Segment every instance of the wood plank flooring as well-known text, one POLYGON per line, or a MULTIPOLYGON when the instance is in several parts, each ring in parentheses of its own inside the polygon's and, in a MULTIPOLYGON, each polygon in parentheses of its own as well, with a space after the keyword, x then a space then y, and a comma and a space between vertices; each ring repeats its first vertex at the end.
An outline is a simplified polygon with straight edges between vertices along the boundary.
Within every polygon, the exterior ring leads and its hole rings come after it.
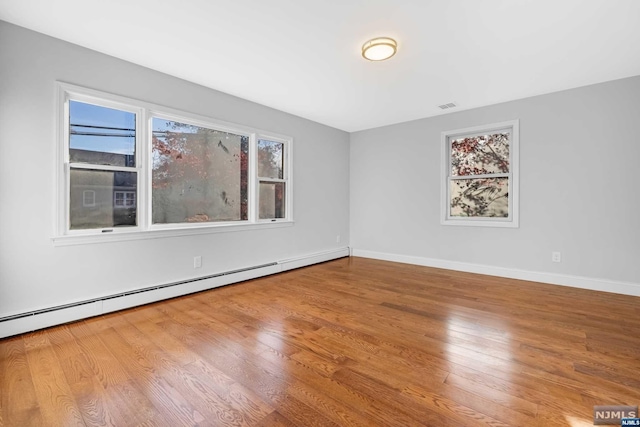
POLYGON ((593 426, 593 405, 640 405, 640 298, 351 257, 10 338, 0 340, 0 426, 500 426, 593 426))

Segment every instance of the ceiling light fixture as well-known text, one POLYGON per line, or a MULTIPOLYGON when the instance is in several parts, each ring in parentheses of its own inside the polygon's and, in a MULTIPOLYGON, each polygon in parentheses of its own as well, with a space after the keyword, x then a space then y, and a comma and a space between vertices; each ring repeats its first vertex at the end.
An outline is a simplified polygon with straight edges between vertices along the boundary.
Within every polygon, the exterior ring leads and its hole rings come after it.
POLYGON ((394 39, 387 37, 377 37, 364 43, 362 47, 362 56, 366 59, 372 61, 382 61, 390 58, 395 55, 397 48, 397 43, 394 39))

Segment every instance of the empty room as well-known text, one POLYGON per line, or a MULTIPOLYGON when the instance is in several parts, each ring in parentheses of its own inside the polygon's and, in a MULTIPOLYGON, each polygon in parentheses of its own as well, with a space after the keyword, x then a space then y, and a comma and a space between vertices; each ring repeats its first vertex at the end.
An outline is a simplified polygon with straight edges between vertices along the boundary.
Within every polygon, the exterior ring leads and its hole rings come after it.
POLYGON ((640 198, 637 188, 640 163, 640 2, 633 0, 327 0, 132 0, 0 0, 0 426, 547 426, 640 425, 640 198))

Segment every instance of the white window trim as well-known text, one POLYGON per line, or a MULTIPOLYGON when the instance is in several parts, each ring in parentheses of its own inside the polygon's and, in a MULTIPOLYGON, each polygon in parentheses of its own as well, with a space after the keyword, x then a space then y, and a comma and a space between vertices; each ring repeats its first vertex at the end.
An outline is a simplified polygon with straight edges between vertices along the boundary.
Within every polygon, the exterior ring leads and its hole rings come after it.
MULTIPOLYGON (((58 246, 170 237, 188 235, 243 231, 255 229, 284 227, 293 225, 292 145, 293 139, 287 136, 224 121, 147 102, 120 96, 63 82, 56 82, 57 97, 56 114, 57 137, 56 176, 54 182, 56 194, 54 235, 51 241, 58 246), (248 190, 248 220, 205 223, 151 224, 151 193, 150 189, 152 173, 149 140, 151 134, 153 116, 215 129, 249 137, 248 190), (103 229, 69 230, 69 175, 71 166, 69 156, 69 129, 67 125, 69 114, 69 99, 136 113, 136 168, 127 167, 123 169, 137 172, 137 226, 103 229), (287 148, 285 171, 288 175, 286 199, 286 217, 275 221, 267 220, 257 220, 257 211, 258 207, 256 157, 258 135, 262 138, 285 143, 287 148)), ((91 165, 73 164, 73 166, 91 169, 91 165)), ((109 166, 99 166, 103 169, 114 169, 109 166)), ((124 168, 114 167, 119 170, 124 168)))
MULTIPOLYGON (((519 119, 509 121, 441 132, 441 224, 450 225, 518 228, 519 224, 519 119), (492 174, 491 177, 509 176, 509 214, 507 218, 476 217, 478 218, 452 217, 450 213, 450 195, 449 191, 451 172, 450 140, 475 135, 487 134, 504 129, 511 129, 511 137, 509 149, 510 159, 510 172, 506 174, 492 174)), ((484 177, 484 174, 477 177, 484 177)))
POLYGON ((91 170, 108 170, 115 171, 136 172, 138 193, 145 190, 141 188, 141 174, 144 156, 141 150, 146 137, 142 123, 143 108, 134 105, 134 100, 64 83, 57 82, 59 114, 56 122, 59 128, 58 135, 58 165, 56 165, 57 175, 57 227, 56 237, 64 236, 68 238, 89 234, 104 234, 107 229, 110 234, 130 233, 141 229, 140 218, 146 206, 139 206, 137 210, 137 226, 115 227, 106 229, 74 230, 70 230, 70 178, 71 168, 79 168, 91 170), (136 134, 135 141, 136 167, 101 165, 96 165, 84 163, 71 163, 69 155, 69 128, 68 124, 69 110, 69 103, 71 99, 78 101, 129 112, 136 114, 136 134))

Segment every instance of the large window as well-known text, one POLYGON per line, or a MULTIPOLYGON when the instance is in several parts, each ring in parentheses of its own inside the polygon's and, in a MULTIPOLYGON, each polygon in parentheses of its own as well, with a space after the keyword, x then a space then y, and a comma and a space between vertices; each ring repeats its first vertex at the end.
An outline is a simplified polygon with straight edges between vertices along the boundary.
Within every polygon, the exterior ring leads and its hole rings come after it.
POLYGON ((248 221, 248 164, 249 136, 181 122, 158 117, 152 117, 152 224, 172 224, 200 222, 248 221))
POLYGON ((442 223, 446 225, 460 225, 518 227, 518 120, 484 126, 442 132, 443 156, 442 223))
POLYGON ((65 84, 59 84, 61 110, 58 236, 111 235, 125 232, 129 234, 173 230, 190 230, 211 231, 222 226, 227 230, 252 225, 291 221, 291 138, 268 134, 257 130, 142 102, 65 84))

